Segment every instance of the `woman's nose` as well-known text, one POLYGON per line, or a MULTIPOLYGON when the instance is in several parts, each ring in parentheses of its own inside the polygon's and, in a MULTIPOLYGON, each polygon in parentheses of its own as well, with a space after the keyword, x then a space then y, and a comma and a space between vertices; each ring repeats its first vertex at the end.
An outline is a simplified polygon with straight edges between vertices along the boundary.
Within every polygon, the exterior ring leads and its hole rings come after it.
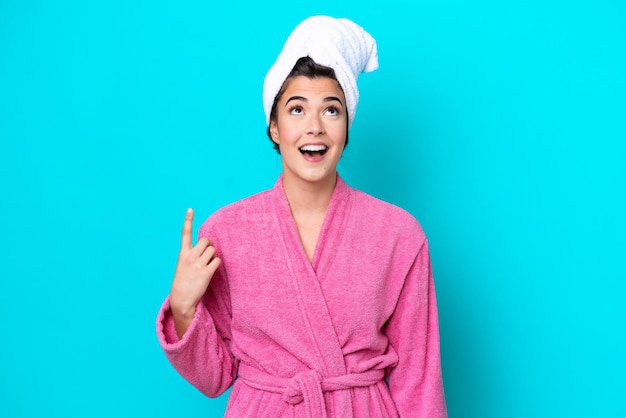
POLYGON ((312 135, 320 135, 324 133, 323 124, 319 115, 312 115, 309 122, 308 130, 308 133, 312 135))

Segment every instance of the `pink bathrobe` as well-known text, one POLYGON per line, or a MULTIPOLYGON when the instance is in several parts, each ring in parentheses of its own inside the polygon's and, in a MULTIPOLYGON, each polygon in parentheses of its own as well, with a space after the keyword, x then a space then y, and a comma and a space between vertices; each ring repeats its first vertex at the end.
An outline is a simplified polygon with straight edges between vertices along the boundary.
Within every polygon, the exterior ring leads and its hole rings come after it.
POLYGON ((326 215, 312 261, 307 258, 279 178, 274 188, 220 209, 202 225, 199 235, 209 237, 214 243, 222 262, 197 310, 193 322, 181 340, 177 337, 168 299, 164 303, 157 318, 157 335, 168 359, 183 377, 209 397, 217 397, 233 385, 226 412, 226 417, 446 417, 446 412, 440 364, 438 321, 434 286, 426 237, 417 221, 404 210, 349 187, 339 178, 326 215))

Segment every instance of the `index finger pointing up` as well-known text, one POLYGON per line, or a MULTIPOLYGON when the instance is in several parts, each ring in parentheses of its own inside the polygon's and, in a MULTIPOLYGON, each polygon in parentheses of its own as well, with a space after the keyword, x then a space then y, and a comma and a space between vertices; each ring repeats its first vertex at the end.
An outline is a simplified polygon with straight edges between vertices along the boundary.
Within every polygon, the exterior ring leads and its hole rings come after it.
POLYGON ((186 213, 182 233, 182 240, 181 247, 186 249, 190 249, 193 247, 192 242, 192 225, 194 213, 193 209, 189 208, 186 213))

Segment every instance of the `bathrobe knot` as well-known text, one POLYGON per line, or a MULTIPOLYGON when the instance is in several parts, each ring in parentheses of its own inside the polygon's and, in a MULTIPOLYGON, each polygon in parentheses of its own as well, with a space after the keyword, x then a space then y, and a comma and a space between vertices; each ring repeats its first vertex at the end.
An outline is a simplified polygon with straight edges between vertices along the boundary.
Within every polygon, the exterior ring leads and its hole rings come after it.
POLYGON ((239 371, 239 377, 248 385, 254 388, 274 393, 282 394, 283 400, 292 405, 297 405, 303 401, 307 417, 327 417, 326 408, 323 393, 331 391, 346 390, 357 387, 365 387, 377 384, 384 379, 384 370, 370 370, 359 373, 353 373, 331 377, 324 377, 318 372, 312 369, 301 372, 290 378, 283 378, 271 375, 247 365, 240 364, 239 371))
POLYGON ((322 383, 322 376, 315 370, 311 369, 297 374, 293 377, 287 380, 287 383, 283 393, 283 399, 287 402, 294 405, 302 402, 305 398, 310 399, 321 400, 323 406, 323 399, 321 383, 322 383))

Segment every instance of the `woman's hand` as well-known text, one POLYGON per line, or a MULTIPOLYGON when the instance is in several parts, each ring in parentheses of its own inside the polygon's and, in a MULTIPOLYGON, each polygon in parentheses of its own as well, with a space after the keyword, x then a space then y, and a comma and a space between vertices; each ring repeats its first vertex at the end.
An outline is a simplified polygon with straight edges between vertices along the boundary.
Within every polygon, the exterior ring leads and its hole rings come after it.
POLYGON ((193 209, 188 209, 185 218, 182 234, 182 242, 175 274, 170 292, 170 305, 178 336, 181 338, 187 330, 193 319, 198 303, 206 291, 212 278, 220 263, 220 259, 216 257, 216 251, 211 241, 205 237, 200 238, 194 247, 192 243, 192 235, 193 209))

